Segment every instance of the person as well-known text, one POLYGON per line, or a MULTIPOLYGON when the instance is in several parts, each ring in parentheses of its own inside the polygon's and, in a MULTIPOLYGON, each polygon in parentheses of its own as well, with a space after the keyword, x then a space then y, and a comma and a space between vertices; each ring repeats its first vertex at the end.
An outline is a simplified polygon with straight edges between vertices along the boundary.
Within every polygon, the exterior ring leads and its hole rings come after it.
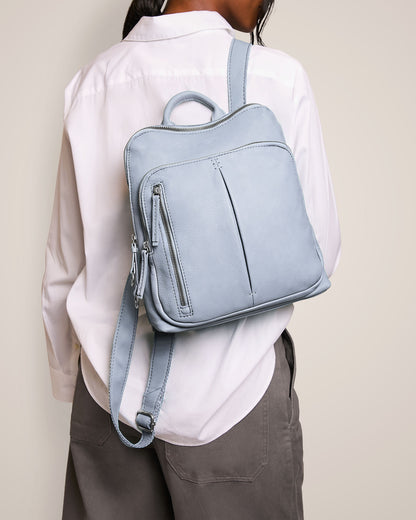
MULTIPOLYGON (((308 214, 323 254, 326 273, 330 277, 338 265, 341 247, 338 215, 316 102, 305 67, 293 55, 265 46, 260 34, 273 6, 273 0, 169 0, 164 8, 160 0, 134 0, 127 13, 121 41, 106 49, 75 73, 65 88, 63 134, 42 284, 42 309, 53 397, 72 403, 69 446, 63 504, 63 520, 151 519, 202 520, 299 520, 304 517, 302 491, 304 473, 302 432, 298 396, 295 390, 296 356, 293 338, 286 328, 294 310, 293 304, 221 325, 178 333, 164 399, 152 443, 144 449, 130 449, 119 440, 109 415, 108 389, 111 348, 125 281, 131 263, 129 194, 124 171, 123 149, 130 136, 143 127, 160 124, 166 102, 177 92, 188 89, 202 92, 227 109, 227 61, 229 45, 237 30, 250 33, 252 46, 247 67, 247 102, 264 103, 274 111, 295 158, 308 214)), ((120 413, 120 430, 134 443, 141 438, 134 421, 147 381, 153 334, 145 309, 141 304, 134 350, 120 413)), ((176 107, 172 117, 179 124, 199 124, 209 120, 209 109, 189 101, 176 107)))

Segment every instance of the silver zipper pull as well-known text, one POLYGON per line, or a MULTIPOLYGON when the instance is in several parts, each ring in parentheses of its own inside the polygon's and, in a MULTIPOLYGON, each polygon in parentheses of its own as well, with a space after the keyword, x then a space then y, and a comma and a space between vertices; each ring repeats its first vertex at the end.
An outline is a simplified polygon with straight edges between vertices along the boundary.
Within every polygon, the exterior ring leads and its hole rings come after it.
POLYGON ((148 255, 151 250, 149 242, 145 241, 142 248, 141 252, 141 256, 140 275, 137 285, 135 288, 134 294, 135 306, 137 309, 139 306, 139 300, 143 299, 144 290, 146 285, 148 273, 148 255))
POLYGON ((138 253, 137 240, 135 234, 132 234, 131 237, 132 243, 131 241, 132 259, 130 272, 131 276, 131 286, 135 285, 138 269, 138 258, 137 251, 138 253))
POLYGON ((158 246, 158 226, 160 206, 161 186, 162 185, 158 184, 153 187, 152 200, 152 221, 151 240, 152 246, 158 246))

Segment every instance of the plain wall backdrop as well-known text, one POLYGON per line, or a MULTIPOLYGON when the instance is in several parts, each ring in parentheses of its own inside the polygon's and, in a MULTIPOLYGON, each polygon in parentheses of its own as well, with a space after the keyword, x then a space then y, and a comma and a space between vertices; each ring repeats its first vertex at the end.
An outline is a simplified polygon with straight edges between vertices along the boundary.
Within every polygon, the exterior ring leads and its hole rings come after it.
MULTIPOLYGON (((416 4, 413 0, 335 2, 331 0, 278 0, 262 36, 267 46, 281 49, 299 60, 307 71, 317 101, 341 224, 342 242, 341 260, 329 291, 312 300, 296 303, 294 315, 288 327, 295 342, 298 363, 296 381, 304 439, 304 507, 306 520, 386 520, 415 518, 414 476, 416 427, 414 375, 416 360, 414 326, 416 319, 415 292, 415 182, 416 116, 415 34, 416 4)), ((51 214, 63 120, 63 90, 76 71, 106 48, 121 40, 122 27, 130 0, 23 1, 2 3, 1 30, 1 153, 2 179, 1 202, 2 241, 1 268, 2 363, 1 378, 1 486, 0 517, 10 519, 56 520, 61 516, 71 405, 52 398, 40 304, 40 291, 47 234, 51 214)), ((249 34, 237 33, 238 38, 249 41, 249 34)))

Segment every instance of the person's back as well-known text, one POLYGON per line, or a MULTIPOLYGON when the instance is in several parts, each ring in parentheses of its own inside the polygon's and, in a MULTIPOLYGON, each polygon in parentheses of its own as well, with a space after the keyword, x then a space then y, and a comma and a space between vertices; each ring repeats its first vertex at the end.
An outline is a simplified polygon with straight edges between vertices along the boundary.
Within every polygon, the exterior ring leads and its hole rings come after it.
MULTIPOLYGON (((72 401, 78 374, 79 353, 86 387, 96 403, 108 413, 109 360, 125 278, 131 264, 129 197, 123 162, 124 146, 132 134, 143 127, 160 124, 166 103, 177 91, 192 90, 203 92, 227 112, 227 50, 236 31, 218 11, 198 10, 142 17, 121 41, 103 52, 77 72, 65 89, 64 130, 55 205, 48 243, 43 290, 43 311, 53 390, 56 399, 72 401)), ((230 431, 260 403, 278 367, 275 348, 292 316, 293 304, 278 309, 206 329, 188 331, 177 335, 174 357, 156 430, 156 438, 167 443, 171 466, 180 471, 182 466, 175 446, 202 446, 214 441, 230 431)), ((309 216, 322 251, 327 275, 331 276, 339 261, 340 241, 338 218, 316 105, 305 69, 297 59, 280 50, 254 45, 248 59, 246 101, 264 104, 272 109, 281 125, 287 142, 294 154, 309 216)), ((136 412, 146 385, 153 335, 144 306, 140 306, 136 341, 120 414, 121 421, 134 428, 136 412)), ((211 112, 200 104, 189 102, 175 108, 171 119, 179 125, 208 122, 211 112)), ((273 451, 263 428, 247 435, 247 443, 273 451)), ((91 432, 71 424, 73 440, 93 442, 91 432)), ((107 442, 108 429, 96 441, 98 445, 107 442)), ((292 388, 295 369, 288 353, 292 388)))

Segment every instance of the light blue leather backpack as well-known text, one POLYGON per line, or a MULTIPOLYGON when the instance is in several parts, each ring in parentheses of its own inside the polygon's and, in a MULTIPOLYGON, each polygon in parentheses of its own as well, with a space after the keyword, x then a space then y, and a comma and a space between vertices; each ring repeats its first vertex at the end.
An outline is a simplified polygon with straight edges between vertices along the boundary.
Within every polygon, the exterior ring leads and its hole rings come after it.
POLYGON ((134 233, 132 237, 132 266, 126 282, 112 348, 109 391, 111 418, 122 442, 129 447, 143 448, 152 442, 170 368, 176 332, 212 326, 260 313, 317 295, 332 286, 324 270, 322 253, 307 214, 294 158, 286 142, 280 125, 271 109, 259 103, 246 103, 245 89, 247 65, 251 44, 234 38, 230 47, 227 73, 229 110, 226 114, 214 101, 202 93, 191 91, 176 93, 165 105, 162 124, 141 129, 130 138, 125 147, 124 158, 134 233), (139 303, 142 299, 154 333, 154 343, 147 386, 135 420, 142 437, 135 445, 120 432, 118 417, 136 334, 139 303), (186 101, 200 102, 213 111, 208 123, 178 126, 169 119, 175 106, 186 101))

